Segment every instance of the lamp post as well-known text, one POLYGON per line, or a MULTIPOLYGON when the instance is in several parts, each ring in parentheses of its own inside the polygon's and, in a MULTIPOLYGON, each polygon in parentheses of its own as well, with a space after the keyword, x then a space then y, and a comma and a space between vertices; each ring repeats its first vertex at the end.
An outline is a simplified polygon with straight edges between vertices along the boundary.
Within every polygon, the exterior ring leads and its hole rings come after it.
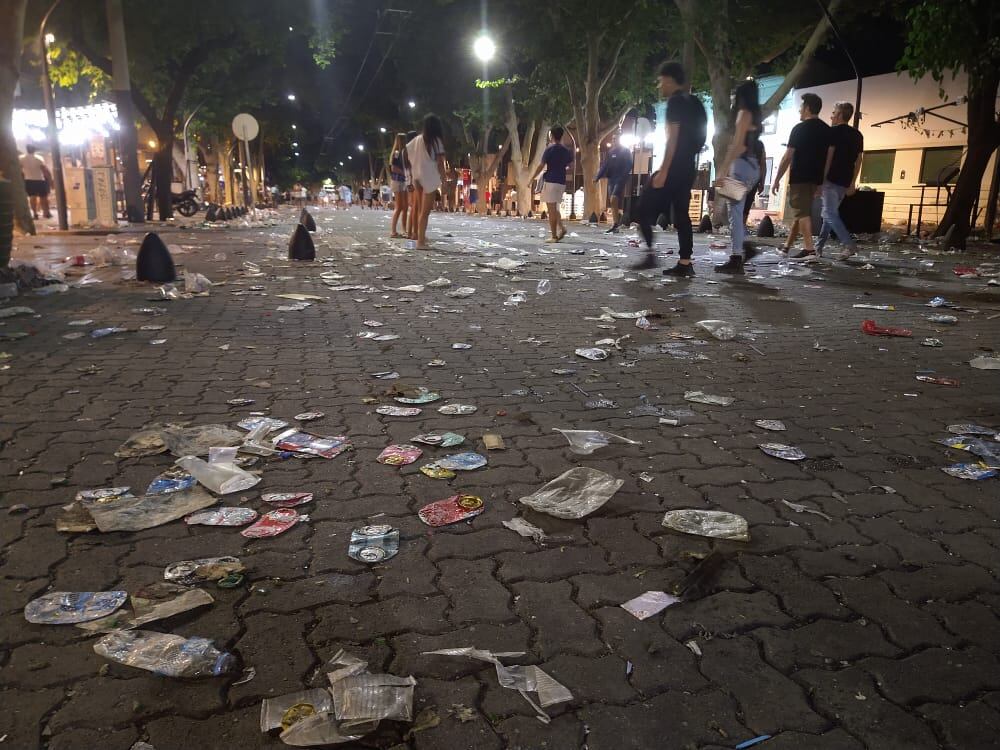
POLYGON ((188 128, 192 119, 204 104, 206 100, 201 101, 186 119, 183 128, 183 140, 185 160, 185 167, 186 189, 193 189, 190 166, 190 157, 188 137, 188 128))
POLYGON ((39 40, 42 62, 42 84, 44 103, 47 114, 47 131, 53 159, 53 174, 55 186, 59 230, 68 230, 68 215, 61 152, 56 123, 54 100, 49 74, 48 51, 48 41, 46 37, 46 25, 51 15, 62 0, 55 0, 42 19, 39 29, 39 40))

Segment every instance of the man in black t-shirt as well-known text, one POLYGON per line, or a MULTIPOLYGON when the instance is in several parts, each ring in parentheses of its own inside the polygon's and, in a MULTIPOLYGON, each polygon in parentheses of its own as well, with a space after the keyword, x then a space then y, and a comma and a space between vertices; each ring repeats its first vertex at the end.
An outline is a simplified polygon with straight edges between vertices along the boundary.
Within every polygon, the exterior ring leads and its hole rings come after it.
POLYGON ((677 231, 679 247, 679 263, 672 268, 663 270, 663 275, 683 277, 695 276, 691 260, 693 252, 693 232, 688 210, 691 189, 697 172, 697 160, 706 140, 707 119, 704 107, 698 99, 685 91, 686 76, 683 67, 678 62, 667 62, 660 67, 658 91, 667 101, 667 147, 659 169, 651 175, 641 195, 637 211, 640 231, 647 245, 647 253, 645 259, 631 268, 637 270, 654 268, 657 264, 653 246, 653 226, 661 214, 670 216, 677 231))
POLYGON ((777 195, 784 172, 789 170, 788 204, 793 222, 785 246, 785 252, 791 251, 798 232, 802 231, 804 248, 790 257, 799 259, 814 255, 811 216, 812 203, 824 179, 829 142, 829 126, 817 117, 823 105, 820 97, 811 93, 803 94, 800 110, 800 122, 792 129, 785 153, 781 160, 772 188, 772 193, 777 195))
POLYGON ((845 247, 838 259, 845 260, 856 253, 857 245, 840 216, 839 207, 845 196, 854 194, 861 167, 864 142, 860 132, 849 124, 854 112, 854 106, 848 102, 836 102, 831 116, 830 143, 828 150, 824 181, 821 189, 823 222, 816 249, 820 254, 833 231, 845 247))

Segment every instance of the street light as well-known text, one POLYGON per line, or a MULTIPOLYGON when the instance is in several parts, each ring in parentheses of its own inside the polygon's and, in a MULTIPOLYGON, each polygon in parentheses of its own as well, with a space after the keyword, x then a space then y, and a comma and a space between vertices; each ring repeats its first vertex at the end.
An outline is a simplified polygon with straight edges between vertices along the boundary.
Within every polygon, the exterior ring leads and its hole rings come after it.
POLYGON ((380 133, 385 134, 387 131, 388 130, 384 127, 380 127, 379 130, 380 133))
POLYGON ((354 158, 350 155, 347 156, 348 160, 352 160, 354 158))
POLYGON ((293 130, 297 129, 297 125, 296 124, 292 124, 291 127, 293 130))
POLYGON ((342 167, 344 166, 344 162, 343 161, 339 161, 339 165, 342 167))
POLYGON ((293 93, 289 93, 286 98, 290 101, 295 101, 297 96, 293 93))
POLYGON ((413 110, 416 106, 416 102, 412 100, 408 101, 408 107, 413 110))
POLYGON ((292 142, 292 146, 294 147, 298 147, 299 146, 298 142, 292 142))
POLYGON ((496 46, 492 39, 484 34, 482 34, 474 41, 473 48, 474 53, 478 59, 485 63, 492 59, 496 52, 496 46))
POLYGON ((364 144, 358 144, 357 148, 359 152, 363 152, 365 149, 365 148, 364 144))
POLYGON ((295 151, 294 154, 297 158, 300 154, 299 151, 295 151))

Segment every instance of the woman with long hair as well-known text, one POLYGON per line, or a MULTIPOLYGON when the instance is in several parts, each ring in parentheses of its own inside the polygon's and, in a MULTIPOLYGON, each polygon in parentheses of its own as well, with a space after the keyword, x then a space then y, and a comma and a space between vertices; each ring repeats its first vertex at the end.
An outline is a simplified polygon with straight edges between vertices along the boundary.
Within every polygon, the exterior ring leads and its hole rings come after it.
POLYGON ((433 207, 436 193, 443 184, 445 177, 445 153, 441 120, 432 113, 425 117, 421 134, 412 140, 408 146, 410 159, 414 177, 414 185, 418 198, 419 211, 417 219, 417 249, 429 249, 426 233, 430 211, 433 207))
POLYGON ((757 84, 751 79, 740 84, 735 91, 730 121, 733 138, 718 171, 719 176, 715 184, 717 191, 721 188, 729 192, 730 196, 722 196, 728 203, 729 219, 731 238, 731 258, 725 263, 715 267, 715 272, 742 275, 746 254, 744 243, 746 230, 743 208, 761 177, 761 166, 759 162, 757 144, 760 137, 762 123, 757 84), (742 192, 739 198, 734 197, 742 192))
POLYGON ((395 203, 391 221, 391 238, 400 238, 404 235, 399 234, 397 230, 398 220, 402 217, 404 229, 406 227, 408 200, 407 201, 406 179, 404 159, 406 139, 405 134, 399 132, 395 137, 389 159, 390 165, 390 184, 395 203))

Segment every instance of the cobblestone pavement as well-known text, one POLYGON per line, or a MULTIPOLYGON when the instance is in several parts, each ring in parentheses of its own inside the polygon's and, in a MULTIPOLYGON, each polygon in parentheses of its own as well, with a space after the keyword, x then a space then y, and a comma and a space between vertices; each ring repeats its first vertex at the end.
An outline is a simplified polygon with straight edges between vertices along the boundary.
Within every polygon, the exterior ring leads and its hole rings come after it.
MULTIPOLYGON (((6 319, 0 332, 31 331, 30 338, 1 342, 1 409, 2 607, 0 744, 13 748, 125 750, 142 738, 159 750, 282 747, 257 726, 261 699, 325 683, 324 665, 340 647, 369 661, 373 670, 417 677, 415 712, 432 705, 441 723, 406 737, 407 725, 388 722, 358 745, 415 749, 726 748, 767 733, 766 750, 963 750, 997 747, 1000 734, 1000 526, 997 521, 1000 480, 962 481, 939 468, 970 457, 934 442, 956 421, 1000 426, 1000 374, 967 366, 979 347, 997 346, 999 325, 989 311, 958 312, 958 326, 935 326, 924 303, 939 290, 933 277, 898 284, 823 264, 808 277, 777 277, 772 255, 757 264, 762 278, 713 279, 704 238, 699 239, 697 280, 673 283, 601 275, 628 264, 626 239, 583 228, 556 247, 541 244, 539 223, 433 215, 434 253, 407 252, 385 240, 387 213, 317 211, 319 263, 281 261, 292 214, 277 228, 170 232, 167 242, 193 248, 175 259, 221 283, 208 297, 154 303, 151 288, 109 281, 46 297, 22 297, 41 317, 6 319), (154 421, 235 422, 252 409, 286 419, 306 410, 326 413, 310 430, 350 437, 355 450, 333 459, 270 461, 260 485, 235 500, 259 509, 259 491, 314 491, 310 520, 273 539, 247 540, 231 529, 168 524, 141 532, 61 534, 54 519, 78 490, 119 484, 141 488, 171 463, 169 456, 117 459, 114 452, 134 430, 154 421), (26 624, 21 608, 46 590, 135 589, 161 579, 165 564, 210 555, 239 555, 251 572, 245 589, 210 589, 215 605, 149 627, 213 640, 256 669, 255 679, 172 680, 107 662, 93 652, 94 638, 73 627, 26 624), (488 453, 489 466, 445 482, 374 461, 383 447, 431 430, 459 431, 476 451, 484 431, 501 432, 508 448, 488 453), (521 652, 571 690, 574 701, 552 706, 547 727, 515 691, 501 689, 490 664, 421 655, 421 651, 464 646, 521 652), (518 499, 573 466, 593 466, 625 481, 605 507, 580 521, 561 520, 523 508, 518 499), (618 605, 647 590, 672 590, 713 548, 728 555, 705 593, 640 622, 618 605), (749 520, 750 542, 717 542, 663 528, 664 511, 682 508, 725 509, 749 520), (443 416, 429 404, 416 419, 376 415, 391 386, 425 386, 479 410, 471 416, 443 416), (349 531, 368 522, 393 524, 403 535, 398 556, 370 567, 347 558, 349 531), (418 507, 457 492, 479 494, 487 510, 470 522, 430 530, 415 516, 418 507), (599 428, 643 442, 574 456, 554 427, 599 428), (757 447, 776 438, 753 424, 759 418, 786 422, 778 441, 800 447, 809 457, 798 464, 771 458, 757 447), (757 336, 752 345, 704 338, 693 325, 701 319, 726 319, 757 336), (468 300, 448 298, 443 287, 415 293, 390 290, 443 276, 477 290, 468 300), (645 398, 669 410, 691 409, 675 427, 629 413, 645 398), (642 331, 631 320, 595 321, 604 305, 618 311, 653 310, 656 330, 642 331), (65 332, 152 323, 166 329, 65 341, 65 332), (913 339, 866 337, 859 324, 866 318, 914 329, 913 339), (555 538, 542 546, 500 525, 520 514, 555 538), (574 357, 574 349, 625 336, 607 362, 574 357), (300 312, 276 312, 286 291, 328 297, 300 312), (689 403, 682 395, 692 389, 736 398, 729 408, 689 403), (518 277, 476 265, 502 257, 528 261, 518 277), (356 337, 373 318, 400 339, 383 343, 356 337), (377 291, 330 291, 319 278, 322 271, 343 275, 330 283, 374 285, 377 291), (961 379, 959 388, 916 381, 921 369, 961 379), (895 313, 851 308, 858 303, 895 304, 895 313), (258 262, 267 276, 247 278, 242 262, 258 262), (515 288, 526 292, 520 306, 502 305, 515 288), (374 380, 368 374, 395 369, 400 380, 374 380), (591 410, 585 402, 604 398, 618 406, 591 410), (547 296, 534 292, 540 278, 553 282, 547 296), (928 335, 942 339, 941 349, 919 345, 928 335), (227 406, 237 396, 255 399, 252 406, 227 406), (156 318, 131 311, 162 306, 156 318)), ((662 250, 677 246, 670 233, 660 235, 662 250)))

